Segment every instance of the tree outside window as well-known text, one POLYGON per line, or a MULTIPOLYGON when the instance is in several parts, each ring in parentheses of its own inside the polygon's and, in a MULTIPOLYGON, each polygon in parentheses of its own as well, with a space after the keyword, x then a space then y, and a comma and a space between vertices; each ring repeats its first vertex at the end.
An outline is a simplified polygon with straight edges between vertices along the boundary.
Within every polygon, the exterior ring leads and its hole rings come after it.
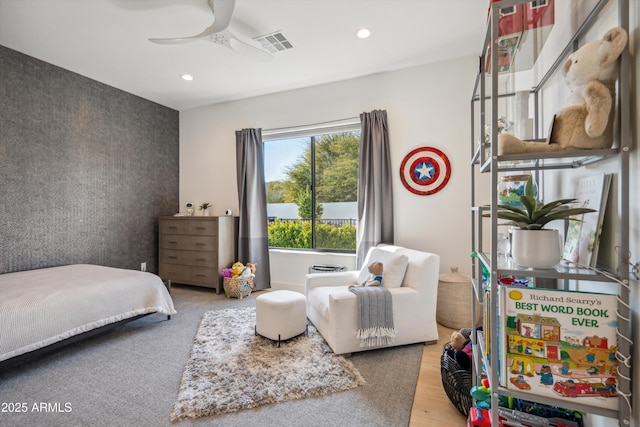
POLYGON ((265 158, 267 205, 269 220, 269 247, 350 251, 356 251, 357 194, 358 165, 360 137, 359 131, 348 132, 319 134, 314 136, 266 141, 264 145, 265 149, 265 158))

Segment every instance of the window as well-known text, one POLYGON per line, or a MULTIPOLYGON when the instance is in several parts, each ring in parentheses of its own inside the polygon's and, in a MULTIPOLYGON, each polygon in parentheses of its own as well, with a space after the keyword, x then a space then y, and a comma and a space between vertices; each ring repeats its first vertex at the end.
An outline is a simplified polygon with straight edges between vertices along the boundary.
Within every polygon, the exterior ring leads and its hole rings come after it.
POLYGON ((500 14, 501 16, 505 16, 510 15, 515 13, 515 6, 508 6, 510 7, 505 7, 500 9, 500 14))
POLYGON ((547 6, 547 0, 532 0, 531 3, 531 9, 543 7, 547 6))
POLYGON ((344 251, 356 251, 357 189, 360 135, 360 125, 358 121, 344 125, 310 129, 264 132, 265 177, 269 225, 269 247, 344 251))

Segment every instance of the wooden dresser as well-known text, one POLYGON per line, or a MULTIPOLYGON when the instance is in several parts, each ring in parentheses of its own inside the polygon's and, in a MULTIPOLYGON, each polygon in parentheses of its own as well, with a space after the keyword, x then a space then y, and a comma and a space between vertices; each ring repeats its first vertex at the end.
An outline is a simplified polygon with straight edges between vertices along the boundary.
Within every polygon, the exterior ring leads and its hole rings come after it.
POLYGON ((220 270, 230 266, 236 261, 237 245, 236 218, 231 216, 219 217, 186 217, 164 216, 159 218, 159 276, 164 280, 171 280, 172 282, 212 288, 219 294, 222 288, 222 281, 220 270))

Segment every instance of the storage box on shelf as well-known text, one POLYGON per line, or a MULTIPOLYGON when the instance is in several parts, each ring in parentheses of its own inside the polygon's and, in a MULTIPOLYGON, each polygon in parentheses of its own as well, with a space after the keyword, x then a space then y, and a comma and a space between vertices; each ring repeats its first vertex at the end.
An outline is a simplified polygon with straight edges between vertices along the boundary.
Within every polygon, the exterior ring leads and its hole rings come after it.
MULTIPOLYGON (((584 14, 584 22, 575 23, 575 32, 562 41, 552 32, 540 40, 531 72, 523 74, 519 68, 502 66, 498 58, 491 56, 488 46, 501 47, 498 26, 502 2, 492 3, 489 13, 487 34, 471 103, 472 123, 471 145, 472 231, 472 252, 479 254, 472 258, 472 284, 474 297, 486 307, 484 323, 485 331, 475 339, 475 354, 483 361, 474 362, 473 382, 477 384, 483 373, 490 379, 492 392, 491 405, 498 408, 498 396, 503 395, 532 401, 532 395, 517 389, 500 386, 499 353, 505 339, 498 330, 501 313, 494 308, 498 306, 499 277, 529 276, 540 282, 559 284, 566 288, 570 281, 623 283, 619 287, 617 356, 619 376, 617 386, 618 402, 617 409, 605 408, 585 398, 568 398, 541 396, 535 396, 535 402, 606 416, 618 420, 620 426, 629 425, 632 411, 630 395, 631 353, 629 314, 628 268, 619 268, 616 274, 609 274, 597 269, 580 268, 572 265, 559 265, 551 269, 526 269, 499 255, 497 208, 499 179, 506 174, 534 173, 537 178, 552 170, 563 170, 567 172, 608 159, 618 163, 617 189, 618 195, 617 229, 618 265, 625 266, 629 245, 629 153, 633 143, 629 128, 629 55, 628 48, 621 54, 616 104, 619 130, 613 148, 499 155, 497 148, 498 134, 505 128, 498 123, 498 119, 529 119, 529 115, 522 115, 517 109, 533 107, 532 129, 520 125, 520 132, 533 132, 528 138, 544 141, 550 120, 548 108, 544 108, 545 99, 542 95, 548 84, 559 75, 562 62, 585 39, 585 35, 601 20, 600 15, 605 6, 617 7, 619 26, 628 31, 628 3, 624 0, 601 0, 594 3, 591 12, 584 14), (541 49, 553 42, 546 50, 554 53, 552 57, 541 49), (483 281, 483 267, 489 272, 483 281), (522 103, 523 93, 528 100, 522 103)), ((576 2, 568 1, 562 4, 555 2, 554 26, 570 27, 563 9, 576 2)), ((491 411, 492 425, 498 426, 498 411, 491 411)), ((517 1, 506 3, 531 7, 531 1, 517 1)), ((516 56, 524 53, 516 48, 510 53, 516 56)), ((516 123, 510 132, 518 132, 520 124, 516 123)), ((512 64, 518 63, 518 57, 510 57, 512 64)), ((477 312, 476 304, 472 304, 472 311, 477 312)))

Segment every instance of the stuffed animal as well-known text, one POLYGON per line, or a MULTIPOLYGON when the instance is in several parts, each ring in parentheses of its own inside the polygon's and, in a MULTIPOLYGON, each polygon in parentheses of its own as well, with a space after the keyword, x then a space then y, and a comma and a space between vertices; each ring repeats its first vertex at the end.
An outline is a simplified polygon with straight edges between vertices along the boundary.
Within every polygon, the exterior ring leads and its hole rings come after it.
POLYGON ((593 41, 584 45, 569 56, 563 65, 561 71, 567 85, 571 90, 571 95, 568 101, 569 105, 556 114, 546 143, 521 140, 512 135, 503 133, 498 136, 498 151, 499 155, 508 154, 548 152, 588 149, 610 148, 613 143, 613 132, 615 112, 615 82, 617 74, 617 60, 627 44, 627 33, 623 28, 615 27, 607 32, 601 40, 593 41))
POLYGON ((381 286, 382 284, 383 267, 383 263, 377 261, 372 263, 368 266, 368 270, 370 274, 369 278, 361 284, 353 284, 349 285, 349 288, 368 286, 381 286))
POLYGON ((256 266, 257 265, 249 262, 247 262, 242 271, 240 275, 240 277, 247 278, 251 277, 255 277, 256 266))
POLYGON ((454 331, 451 336, 449 343, 452 348, 447 350, 447 354, 456 361, 460 367, 466 370, 471 370, 472 353, 472 345, 471 340, 461 333, 457 331, 454 331))
POLYGON ((449 343, 454 350, 462 350, 464 347, 467 340, 467 339, 463 334, 458 331, 454 331, 451 336, 449 343))
POLYGON ((240 262, 236 262, 232 265, 231 270, 233 277, 239 277, 242 272, 244 268, 244 265, 240 262))
POLYGON ((246 265, 246 266, 250 268, 250 270, 251 274, 255 274, 257 267, 258 266, 254 263, 247 262, 246 265))

